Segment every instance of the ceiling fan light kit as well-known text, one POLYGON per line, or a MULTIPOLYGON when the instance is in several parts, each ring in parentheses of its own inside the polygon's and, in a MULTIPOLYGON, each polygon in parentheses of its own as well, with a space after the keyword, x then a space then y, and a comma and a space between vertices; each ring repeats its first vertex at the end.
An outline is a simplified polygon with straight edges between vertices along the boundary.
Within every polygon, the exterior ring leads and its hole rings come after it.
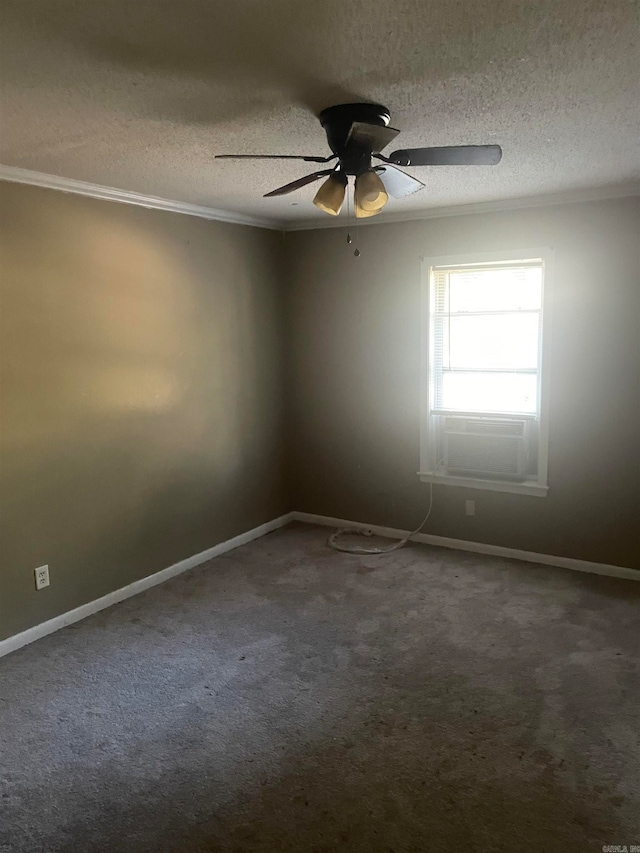
POLYGON ((397 198, 407 196, 424 188, 424 183, 403 171, 398 166, 464 166, 497 165, 503 154, 499 145, 487 145, 432 147, 397 150, 387 156, 380 152, 401 132, 389 126, 391 112, 382 105, 370 103, 353 103, 330 107, 320 112, 319 119, 325 132, 332 154, 326 157, 297 155, 216 155, 220 159, 295 159, 317 163, 338 162, 331 168, 321 169, 267 193, 265 198, 287 194, 327 176, 312 202, 323 212, 337 216, 342 208, 349 176, 355 177, 354 204, 357 219, 372 216, 380 212, 391 196, 397 198), (372 167, 372 159, 380 160, 384 165, 372 167))

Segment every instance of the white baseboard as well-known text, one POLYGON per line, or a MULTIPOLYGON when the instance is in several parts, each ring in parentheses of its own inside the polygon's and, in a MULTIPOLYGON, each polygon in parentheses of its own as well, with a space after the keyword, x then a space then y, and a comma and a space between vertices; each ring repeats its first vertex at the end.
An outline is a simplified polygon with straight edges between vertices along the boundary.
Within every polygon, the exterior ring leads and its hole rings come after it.
MULTIPOLYGON (((401 538, 409 531, 301 512, 290 512, 151 575, 10 637, 0 641, 0 657, 5 655, 65 627, 172 578, 184 572, 288 524, 293 521, 298 521, 331 527, 366 529, 377 535, 394 538, 401 538)), ((640 580, 640 571, 625 567, 597 563, 559 556, 548 555, 500 546, 421 533, 412 536, 411 541, 464 551, 503 557, 636 581, 640 580)))
MULTIPOLYGON (((411 541, 464 551, 509 558, 584 572, 631 580, 640 581, 640 571, 630 568, 592 562, 565 557, 543 554, 489 544, 419 533, 412 536, 411 541)), ((293 520, 314 524, 338 528, 349 528, 366 529, 377 535, 399 539, 406 535, 408 531, 301 512, 292 512, 293 520)))
POLYGON ((183 560, 147 577, 143 578, 93 601, 87 603, 24 631, 0 641, 0 657, 16 650, 64 627, 70 625, 126 599, 164 582, 182 573, 290 523, 293 519, 293 513, 288 513, 183 560))

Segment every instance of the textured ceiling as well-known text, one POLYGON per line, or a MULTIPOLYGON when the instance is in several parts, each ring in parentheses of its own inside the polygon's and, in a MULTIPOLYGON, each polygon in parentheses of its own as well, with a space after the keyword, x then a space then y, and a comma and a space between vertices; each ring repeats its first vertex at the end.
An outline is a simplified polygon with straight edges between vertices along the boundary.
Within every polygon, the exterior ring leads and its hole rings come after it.
POLYGON ((493 168, 453 167, 407 169, 428 185, 419 195, 391 202, 385 211, 409 215, 427 208, 598 188, 617 188, 639 178, 640 98, 640 56, 637 5, 627 0, 268 0, 2 0, 2 131, 0 163, 280 221, 323 217, 311 204, 313 186, 281 198, 263 199, 262 194, 317 167, 308 163, 214 161, 216 153, 329 153, 316 113, 326 106, 352 100, 378 101, 391 108, 393 125, 403 131, 394 146, 500 143, 504 149, 503 163, 493 168))

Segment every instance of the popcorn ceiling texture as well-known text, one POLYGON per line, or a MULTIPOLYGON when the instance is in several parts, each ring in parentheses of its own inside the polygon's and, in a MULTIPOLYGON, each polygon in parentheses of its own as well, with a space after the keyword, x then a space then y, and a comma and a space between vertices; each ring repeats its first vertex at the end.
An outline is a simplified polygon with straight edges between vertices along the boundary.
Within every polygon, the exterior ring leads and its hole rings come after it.
POLYGON ((278 0, 243 2, 128 0, 4 0, 2 20, 2 137, 0 163, 280 221, 318 217, 311 203, 313 186, 282 198, 262 199, 264 193, 311 170, 308 163, 214 161, 216 153, 329 153, 316 113, 328 105, 358 99, 380 101, 392 110, 392 124, 402 130, 396 148, 423 145, 501 143, 505 158, 499 168, 440 168, 412 170, 428 185, 420 194, 393 202, 388 211, 411 213, 426 208, 625 185, 640 176, 637 139, 640 134, 639 35, 637 11, 629 0, 538 0, 457 0, 348 0, 278 0))

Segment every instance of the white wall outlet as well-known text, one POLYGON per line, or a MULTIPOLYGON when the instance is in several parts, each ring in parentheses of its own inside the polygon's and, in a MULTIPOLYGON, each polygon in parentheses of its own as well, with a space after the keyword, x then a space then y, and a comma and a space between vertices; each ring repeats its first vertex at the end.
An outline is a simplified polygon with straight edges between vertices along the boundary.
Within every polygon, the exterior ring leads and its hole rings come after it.
POLYGON ((465 500, 465 510, 466 516, 475 516, 475 500, 465 500))
POLYGON ((48 564, 35 569, 34 568, 35 582, 36 590, 40 590, 50 585, 49 570, 48 564))

